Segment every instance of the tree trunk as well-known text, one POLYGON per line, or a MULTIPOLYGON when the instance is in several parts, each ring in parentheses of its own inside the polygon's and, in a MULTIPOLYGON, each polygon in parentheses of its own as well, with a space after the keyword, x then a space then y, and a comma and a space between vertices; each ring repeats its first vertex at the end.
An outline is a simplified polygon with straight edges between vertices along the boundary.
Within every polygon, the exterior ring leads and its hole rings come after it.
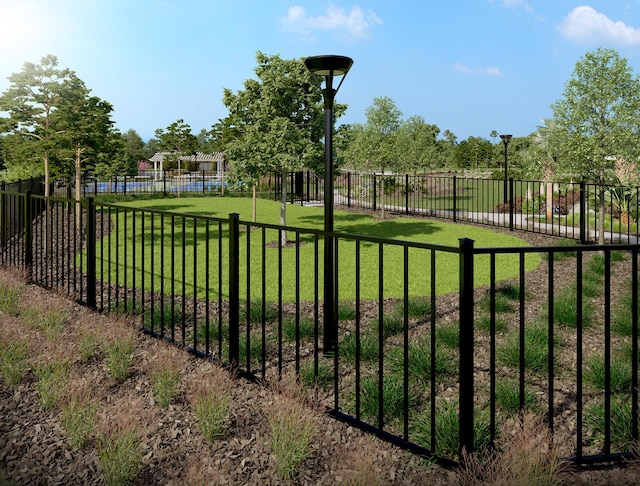
POLYGON ((546 185, 546 218, 547 222, 552 221, 553 217, 553 183, 547 182, 546 185))
POLYGON ((627 229, 634 223, 634 219, 628 211, 622 211, 620 215, 620 220, 621 224, 625 226, 627 229))
POLYGON ((45 183, 45 187, 44 196, 46 197, 50 197, 50 167, 49 154, 48 150, 46 150, 44 156, 44 161, 45 183))
MULTIPOLYGON (((281 226, 286 226, 286 215, 287 193, 287 172, 282 170, 281 198, 280 223, 281 226)), ((287 231, 281 231, 281 243, 284 247, 287 243, 287 231)))

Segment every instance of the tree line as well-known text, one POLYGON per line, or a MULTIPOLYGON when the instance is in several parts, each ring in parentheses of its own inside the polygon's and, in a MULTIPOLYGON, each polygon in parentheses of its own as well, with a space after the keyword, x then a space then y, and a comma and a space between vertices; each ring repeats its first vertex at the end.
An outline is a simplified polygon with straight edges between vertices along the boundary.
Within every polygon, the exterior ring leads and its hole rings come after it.
MULTIPOLYGON (((222 100, 229 114, 196 135, 182 119, 155 131, 155 137, 145 142, 133 128, 122 134, 114 126, 112 104, 95 96, 73 70, 59 67, 56 56, 44 56, 38 64, 26 62, 20 72, 9 75, 10 86, 0 97, 0 170, 0 178, 18 179, 33 175, 44 175, 47 181, 57 178, 72 180, 81 172, 107 177, 119 174, 136 174, 140 163, 160 150, 176 156, 166 158, 166 167, 171 168, 178 156, 201 152, 224 152, 233 179, 252 185, 267 174, 310 168, 322 175, 324 115, 321 88, 313 75, 306 70, 303 59, 284 59, 258 52, 256 56, 255 79, 248 79, 241 90, 223 89, 222 100)), ((638 134, 640 130, 640 82, 623 58, 614 50, 600 48, 586 54, 578 60, 561 99, 552 104, 553 118, 541 121, 534 133, 513 137, 507 145, 509 176, 553 179, 584 177, 627 185, 637 182, 638 134)), ((484 136, 471 136, 460 142, 451 130, 443 130, 416 114, 405 119, 391 98, 381 97, 373 99, 363 123, 337 125, 334 138, 336 168, 402 172, 421 172, 486 169, 495 177, 502 177, 504 146, 496 130, 484 136)), ((347 104, 337 103, 334 109, 336 121, 347 109, 347 104)))

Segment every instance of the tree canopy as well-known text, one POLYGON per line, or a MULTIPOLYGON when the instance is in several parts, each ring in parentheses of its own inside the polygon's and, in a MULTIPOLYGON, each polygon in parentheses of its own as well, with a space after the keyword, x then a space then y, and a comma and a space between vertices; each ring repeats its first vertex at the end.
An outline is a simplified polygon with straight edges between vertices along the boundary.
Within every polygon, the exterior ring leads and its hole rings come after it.
POLYGON ((8 117, 0 119, 0 131, 12 134, 7 137, 7 147, 11 146, 12 156, 8 162, 15 163, 18 171, 23 171, 25 166, 34 166, 34 157, 41 162, 45 181, 45 194, 49 195, 51 175, 70 175, 73 165, 69 163, 80 148, 87 155, 91 154, 95 161, 100 153, 114 149, 113 138, 118 134, 112 129, 111 113, 113 109, 110 104, 90 95, 90 91, 72 70, 60 68, 56 56, 49 55, 42 58, 39 64, 26 62, 20 72, 12 74, 8 77, 10 84, 8 88, 0 97, 0 111, 8 112, 8 117))
POLYGON ((594 51, 586 53, 576 64, 571 79, 566 83, 563 98, 552 105, 557 138, 553 141, 556 145, 560 161, 568 171, 594 179, 599 178, 602 171, 606 178, 612 173, 616 158, 634 159, 639 155, 638 136, 640 132, 640 82, 628 65, 626 59, 620 57, 617 52, 609 49, 600 48, 594 51))

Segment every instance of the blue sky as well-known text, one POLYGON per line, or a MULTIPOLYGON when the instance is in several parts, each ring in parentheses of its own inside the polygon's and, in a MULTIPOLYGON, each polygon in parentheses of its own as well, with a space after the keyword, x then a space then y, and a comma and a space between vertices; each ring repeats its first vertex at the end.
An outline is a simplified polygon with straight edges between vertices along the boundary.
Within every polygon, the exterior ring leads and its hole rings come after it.
POLYGON ((442 130, 449 129, 461 140, 473 135, 488 138, 492 130, 526 137, 551 114, 550 104, 561 98, 565 83, 569 80, 576 62, 584 53, 599 47, 614 48, 627 59, 635 74, 640 74, 640 0, 370 0, 55 0, 0 0, 0 92, 8 87, 7 75, 20 70, 24 61, 38 62, 43 55, 56 54, 62 67, 73 69, 95 95, 112 103, 117 127, 123 131, 133 127, 145 140, 181 117, 197 133, 228 114, 221 101, 223 88, 242 89, 245 80, 254 76, 256 50, 289 58, 325 54, 347 55, 355 62, 336 98, 350 107, 339 123, 365 122, 365 110, 379 96, 391 97, 406 118, 417 114, 442 130))

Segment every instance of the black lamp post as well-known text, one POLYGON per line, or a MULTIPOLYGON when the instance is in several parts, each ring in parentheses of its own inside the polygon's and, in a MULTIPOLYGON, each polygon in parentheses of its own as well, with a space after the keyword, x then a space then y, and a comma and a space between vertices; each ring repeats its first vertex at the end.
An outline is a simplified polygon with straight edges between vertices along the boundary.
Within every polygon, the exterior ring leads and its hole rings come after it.
POLYGON ((504 180, 503 197, 503 201, 505 205, 508 203, 508 164, 507 147, 509 142, 512 137, 512 134, 501 134, 500 137, 502 139, 504 146, 504 180))
POLYGON ((305 64, 308 70, 316 76, 324 78, 326 88, 322 90, 324 99, 325 119, 325 159, 324 182, 324 229, 325 233, 324 242, 324 295, 323 322, 323 350, 325 355, 333 353, 336 349, 337 337, 337 311, 335 291, 334 260, 333 238, 328 234, 334 231, 334 219, 333 206, 334 202, 333 175, 333 110, 335 96, 353 63, 352 59, 344 56, 328 55, 322 55, 305 58, 305 64), (337 88, 333 89, 333 80, 335 76, 343 76, 337 88))

